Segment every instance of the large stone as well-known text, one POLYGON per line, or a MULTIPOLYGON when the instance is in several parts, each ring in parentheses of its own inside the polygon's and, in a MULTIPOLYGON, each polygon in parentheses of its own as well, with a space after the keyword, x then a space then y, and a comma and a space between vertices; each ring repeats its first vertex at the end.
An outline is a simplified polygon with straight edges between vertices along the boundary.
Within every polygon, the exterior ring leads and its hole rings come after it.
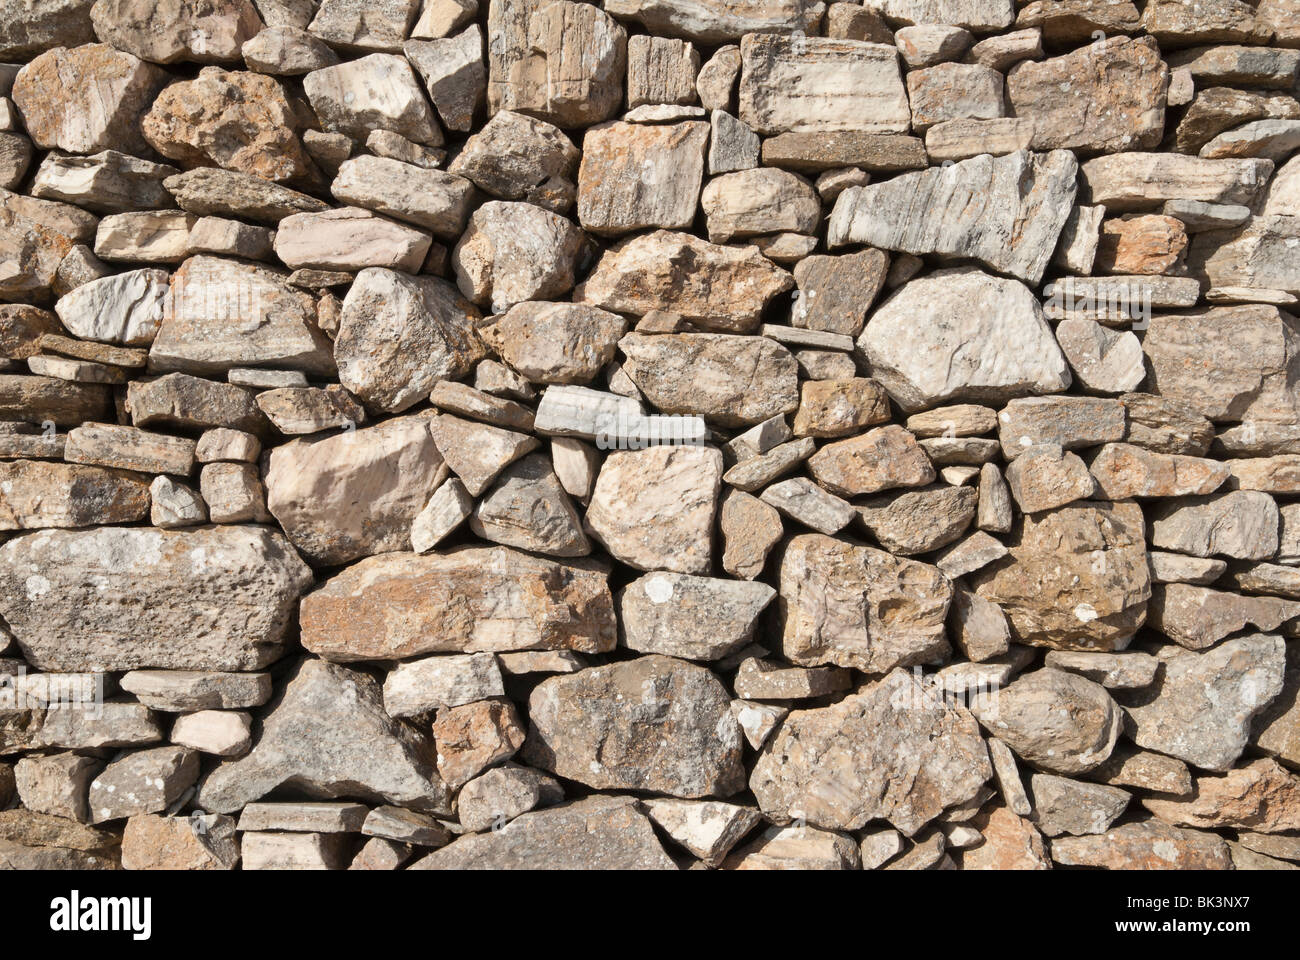
POLYGON ((624 645, 637 652, 661 654, 694 660, 718 660, 742 648, 752 641, 759 615, 777 594, 770 586, 760 583, 656 572, 642 576, 620 591, 617 597, 624 645))
POLYGON ((164 0, 144 4, 136 0, 98 0, 90 13, 97 37, 105 42, 153 63, 167 64, 183 61, 206 63, 235 61, 240 58, 242 45, 259 32, 263 25, 252 0, 164 0))
POLYGON ((987 750, 975 719, 963 708, 947 704, 940 695, 900 669, 831 706, 792 712, 761 752, 750 777, 750 787, 765 815, 779 824, 794 820, 829 829, 858 829, 873 819, 884 819, 910 837, 949 807, 971 801, 992 775, 987 750))
POLYGON ((1089 465, 1100 492, 1106 499, 1121 500, 1137 497, 1184 497, 1208 494, 1219 488, 1230 476, 1228 466, 1215 460, 1154 452, 1129 444, 1106 444, 1089 465))
POLYGON ((1238 559, 1265 560, 1274 556, 1278 549, 1279 511, 1272 497, 1262 492, 1237 490, 1213 496, 1186 499, 1160 508, 1152 515, 1151 542, 1152 546, 1198 557, 1224 556, 1238 559))
POLYGON ((503 109, 494 115, 481 129, 470 137, 448 168, 449 173, 467 178, 485 192, 501 199, 525 201, 564 214, 576 200, 576 173, 581 153, 558 127, 544 121, 503 109))
POLYGON ((334 349, 341 383, 369 407, 387 412, 399 412, 426 398, 436 382, 463 378, 486 352, 473 327, 480 315, 449 282, 435 278, 413 277, 378 267, 360 271, 345 297, 334 349))
POLYGON ((1234 868, 1227 843, 1216 835, 1193 830, 1178 829, 1154 820, 1137 823, 1129 823, 1099 835, 1057 838, 1050 843, 1052 860, 1067 866, 1099 867, 1115 870, 1226 870, 1234 868))
MULTIPOLYGON (((163 185, 182 209, 199 216, 234 216, 273 224, 295 213, 325 211, 329 205, 311 196, 249 174, 209 167, 200 168, 173 175, 166 175, 163 185)), ((164 167, 170 173, 174 168, 164 167)))
POLYGON ((145 153, 148 146, 141 135, 140 120, 167 78, 163 71, 105 43, 93 43, 68 49, 59 46, 37 57, 19 71, 13 86, 13 100, 35 145, 43 149, 57 149, 72 153, 91 154, 110 149, 135 154, 145 153))
POLYGON ((704 169, 705 148, 709 137, 709 125, 701 121, 689 121, 677 124, 642 124, 619 122, 593 128, 585 134, 578 184, 578 218, 584 229, 598 234, 613 235, 651 228, 688 229, 695 217, 704 169))
POLYGON ((786 132, 817 133, 852 131, 871 133, 908 133, 911 118, 906 91, 902 82, 896 49, 883 44, 812 36, 788 37, 750 33, 741 39, 740 119, 759 134, 772 135, 786 132))
POLYGON ((304 660, 294 669, 281 695, 263 720, 260 737, 247 757, 218 765, 202 784, 196 802, 206 810, 230 814, 283 786, 319 799, 348 798, 402 806, 433 813, 449 812, 450 794, 434 769, 434 746, 428 738, 411 727, 393 720, 384 710, 379 683, 366 674, 322 661, 304 660))
POLYGON ((392 419, 377 425, 319 439, 299 439, 272 449, 266 473, 267 507, 302 553, 312 562, 335 565, 366 556, 409 547, 410 524, 445 477, 445 467, 430 430, 430 417, 427 413, 392 419))
POLYGON ((0 461, 0 530, 28 530, 52 528, 69 528, 136 521, 146 516, 149 509, 149 479, 120 469, 28 460, 0 461))
POLYGON ((1013 397, 1062 391, 1070 385, 1070 372, 1032 291, 1013 280, 997 278, 976 269, 964 268, 935 273, 911 282, 875 311, 857 345, 870 364, 872 375, 905 410, 912 411, 952 401, 1003 402, 1013 397), (972 304, 986 304, 982 309, 971 309, 972 304))
POLYGON ((474 192, 470 180, 437 170, 429 170, 391 158, 361 155, 343 162, 331 187, 331 192, 338 200, 378 212, 425 228, 441 239, 449 241, 459 236, 464 229, 469 216, 474 192))
POLYGON ((604 11, 592 4, 535 0, 491 0, 488 10, 488 112, 508 110, 531 115, 565 128, 582 127, 608 119, 621 107, 626 66, 626 31, 604 11))
POLYGON ((869 249, 860 252, 833 256, 809 256, 798 262, 793 271, 798 287, 798 297, 791 311, 791 322, 793 326, 857 337, 861 331, 868 311, 884 286, 890 263, 889 255, 881 251, 869 249))
POLYGON ((1092 204, 1104 204, 1109 212, 1152 209, 1169 200, 1194 200, 1215 203, 1249 205, 1272 173, 1273 162, 1265 159, 1230 159, 1208 160, 1174 154, 1133 152, 1114 154, 1093 159, 1079 166, 1083 190, 1092 204))
POLYGON ((583 670, 575 674, 546 679, 529 696, 530 729, 521 756, 532 765, 598 789, 644 790, 681 797, 728 796, 743 789, 745 772, 741 759, 742 740, 740 728, 731 714, 729 693, 709 670, 671 658, 652 654, 631 661, 583 670))
POLYGON ((1145 37, 1136 40, 1120 36, 1102 40, 1065 55, 1040 62, 1024 61, 1012 69, 1007 75, 1007 94, 1011 115, 1033 121, 1033 134, 1029 147, 1036 150, 1073 149, 1088 153, 1156 149, 1163 135, 1168 73, 1155 40, 1145 37))
POLYGON ((13 0, 4 5, 0 19, 0 58, 7 60, 26 60, 54 47, 61 46, 68 47, 95 41, 95 35, 89 14, 94 0, 13 0))
POLYGON ((1203 776, 1197 778, 1195 791, 1191 796, 1176 798, 1146 798, 1142 804, 1160 819, 1172 825, 1205 829, 1233 828, 1267 834, 1300 830, 1300 778, 1287 771, 1272 759, 1258 759, 1223 776, 1203 776))
POLYGON ((224 71, 210 67, 194 80, 173 83, 158 96, 141 126, 146 141, 161 154, 188 166, 217 166, 274 181, 309 181, 316 170, 298 138, 296 114, 284 90, 275 78, 251 72, 224 71))
POLYGON ((1001 157, 981 156, 949 166, 900 176, 884 183, 846 189, 838 198, 829 222, 827 240, 830 248, 857 243, 915 254, 976 258, 992 268, 1035 284, 1041 279, 1074 202, 1077 162, 1067 150, 1038 155, 1024 151, 1001 157))
POLYGON ((703 192, 699 203, 707 216, 707 229, 710 241, 720 243, 772 233, 788 232, 811 235, 815 233, 821 219, 821 207, 816 192, 808 181, 793 173, 767 167, 740 171, 713 178, 703 192))
POLYGON ((364 3, 359 0, 322 0, 309 26, 311 32, 327 42, 349 49, 398 51, 411 28, 421 5, 414 0, 373 0, 364 3))
POLYGON ((1282 692, 1285 667, 1285 641, 1277 635, 1257 634, 1226 640, 1205 652, 1195 652, 1170 643, 1151 650, 1162 662, 1163 668, 1154 685, 1142 691, 1121 691, 1116 694, 1125 707, 1127 735, 1139 746, 1172 756, 1207 770, 1225 771, 1231 768, 1248 743, 1252 718, 1282 692))
POLYGON ((699 415, 720 426, 737 427, 753 425, 774 416, 794 411, 798 406, 796 361, 786 348, 769 339, 712 334, 647 335, 632 333, 619 340, 619 348, 627 358, 623 370, 658 410, 667 414, 699 415))
POLYGON ((665 570, 689 574, 708 574, 712 567, 713 548, 712 534, 723 470, 723 456, 716 448, 700 445, 655 445, 642 450, 610 452, 601 467, 586 515, 587 528, 614 558, 640 570, 665 570))
POLYGON ((48 532, 16 537, 0 548, 0 609, 32 666, 57 671, 145 669, 256 670, 281 656, 285 634, 299 595, 310 583, 310 572, 279 533, 263 527, 226 526, 169 532, 150 528, 99 528, 82 531, 48 532))
POLYGON ((462 837, 412 865, 413 870, 674 870, 676 865, 663 849, 649 820, 633 797, 595 796, 546 810, 525 813, 496 830, 462 837))
POLYGON ((315 298, 287 284, 284 273, 264 266, 198 254, 186 260, 173 275, 169 295, 164 299, 162 324, 150 349, 150 369, 163 373, 174 371, 199 375, 218 373, 223 375, 232 367, 286 367, 321 376, 334 375, 335 367, 330 342, 317 325, 315 298))
POLYGON ((275 255, 290 268, 350 272, 372 267, 398 270, 410 274, 418 272, 424 264, 431 242, 427 234, 363 209, 345 207, 325 212, 293 215, 282 220, 275 234, 274 245, 275 255))
POLYGON ((794 279, 750 247, 719 246, 685 233, 657 231, 623 240, 606 251, 586 281, 574 290, 574 302, 588 303, 608 310, 640 316, 659 309, 674 312, 704 330, 747 333, 759 324, 764 308, 774 297, 793 288, 794 279))
POLYGON ((606 10, 616 17, 634 20, 656 35, 685 38, 709 44, 737 40, 748 34, 779 34, 814 33, 822 17, 824 4, 818 0, 695 0, 607 0, 606 10))
POLYGON ((387 53, 374 54, 309 73, 303 78, 303 89, 325 130, 346 135, 359 142, 365 142, 369 134, 376 129, 390 131, 418 144, 439 145, 443 140, 432 111, 413 69, 405 58, 387 53))
POLYGON ((617 343, 626 331, 627 322, 616 314, 592 306, 564 303, 525 302, 517 304, 487 327, 479 329, 482 336, 511 368, 533 383, 590 384, 613 359, 617 343))
POLYGON ((451 257, 458 286, 465 295, 479 305, 501 312, 522 301, 555 299, 567 294, 573 287, 576 260, 585 238, 583 232, 569 220, 529 203, 490 201, 475 210, 451 257))
POLYGON ((1018 541, 1010 545, 1008 557, 970 575, 978 595, 999 604, 1007 614, 1017 641, 1061 650, 1121 650, 1144 621, 1151 590, 1141 509, 1134 503, 1076 504, 1024 519, 1018 541))
POLYGON ((984 727, 1003 741, 1020 757, 1047 771, 1071 776, 1094 769, 1107 759, 1114 748, 1122 726, 1122 711, 1103 687, 1080 676, 1049 667, 1023 675, 1010 684, 978 699, 971 708, 984 727))
POLYGON ((1202 650, 1212 646, 1224 637, 1252 627, 1260 631, 1271 631, 1300 615, 1300 603, 1276 597, 1248 596, 1186 583, 1173 583, 1162 586, 1153 592, 1147 624, 1188 649, 1202 650))
POLYGON ((808 460, 809 471, 821 486, 842 497, 851 497, 903 487, 925 486, 935 480, 935 470, 927 455, 911 433, 895 424, 874 429, 854 437, 826 444, 808 460))
POLYGON ((390 553, 368 558, 336 575, 303 599, 300 612, 303 645, 312 652, 332 661, 396 660, 428 653, 464 653, 527 650, 573 650, 593 654, 613 649, 616 638, 614 607, 604 572, 594 565, 571 565, 526 554, 504 547, 468 547, 425 555, 390 553))
POLYGON ((934 566, 893 556, 885 551, 850 543, 819 534, 802 534, 791 539, 780 559, 781 651, 791 662, 806 666, 833 664, 877 675, 899 667, 941 660, 949 651, 943 627, 953 593, 951 583, 934 566))

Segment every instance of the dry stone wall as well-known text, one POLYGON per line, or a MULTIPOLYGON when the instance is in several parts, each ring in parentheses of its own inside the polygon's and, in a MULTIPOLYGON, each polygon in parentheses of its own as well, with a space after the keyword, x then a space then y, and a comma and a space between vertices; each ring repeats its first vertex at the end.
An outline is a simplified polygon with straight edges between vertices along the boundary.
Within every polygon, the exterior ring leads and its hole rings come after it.
POLYGON ((398 868, 1293 869, 1300 861, 1300 201, 1300 5, 1292 0, 863 0, 0 0, 0 868, 398 868))

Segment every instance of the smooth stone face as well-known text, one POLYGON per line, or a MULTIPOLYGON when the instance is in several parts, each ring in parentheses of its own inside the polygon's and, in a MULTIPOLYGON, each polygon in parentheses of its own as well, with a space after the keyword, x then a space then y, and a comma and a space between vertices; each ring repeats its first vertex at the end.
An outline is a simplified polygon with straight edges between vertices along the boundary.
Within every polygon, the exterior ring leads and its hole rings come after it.
POLYGON ((657 572, 642 576, 620 591, 617 599, 625 645, 632 650, 704 661, 720 659, 746 646, 752 639, 759 615, 777 594, 766 584, 657 572))
POLYGON ((900 176, 881 184, 849 188, 838 197, 828 225, 828 247, 857 243, 919 255, 971 257, 1031 284, 1042 278, 1074 200, 1077 162, 1067 150, 1041 154, 1022 151, 1002 157, 979 156, 947 167, 900 176), (973 191, 988 196, 988 202, 974 207, 964 201, 973 191))
POLYGON ((305 794, 323 799, 348 798, 393 804, 433 813, 446 813, 449 808, 449 794, 433 767, 434 747, 424 735, 390 718, 383 708, 379 684, 369 676, 324 661, 305 660, 291 674, 282 697, 264 719, 260 737, 247 757, 219 765, 201 785, 197 803, 212 812, 232 813, 286 783, 305 794))
POLYGON ((700 203, 707 217, 707 230, 711 242, 724 243, 732 240, 785 231, 802 234, 815 234, 821 214, 820 203, 811 183, 795 174, 771 167, 726 174, 711 180, 701 195, 700 203))
POLYGON ((897 671, 832 706, 791 713, 773 739, 763 749, 750 777, 750 786, 766 816, 783 823, 796 818, 824 828, 856 829, 873 819, 885 819, 910 837, 950 806, 971 800, 992 775, 987 751, 974 718, 964 708, 948 706, 902 671, 897 671))
POLYGON ((346 271, 374 267, 396 269, 408 274, 418 271, 423 264, 430 245, 428 236, 416 230, 374 215, 370 211, 344 208, 319 214, 298 214, 281 221, 275 238, 275 252, 281 261, 295 269, 340 270, 346 271))
POLYGON ((312 561, 331 565, 409 546, 410 524, 445 476, 444 461, 433 440, 428 414, 419 414, 317 440, 295 440, 273 449, 266 472, 267 507, 297 547, 312 561))
POLYGON ((583 152, 578 183, 578 216, 583 228, 593 233, 613 235, 651 228, 682 229, 691 226, 699 199, 709 127, 704 122, 693 121, 679 124, 659 125, 615 123, 591 129, 583 139, 583 152))
POLYGON ((922 563, 898 558, 874 548, 857 546, 818 533, 794 536, 781 556, 780 581, 782 627, 781 648, 786 658, 799 665, 812 666, 830 663, 875 674, 940 658, 948 652, 943 625, 952 596, 951 584, 936 568, 922 563))
POLYGON ((284 634, 299 593, 310 584, 309 571, 282 535, 262 527, 229 526, 190 531, 162 531, 145 528, 100 528, 16 537, 0 548, 0 607, 30 663, 39 668, 63 671, 140 669, 247 670, 260 668, 281 656, 284 634))
POLYGON ((599 789, 640 789, 687 798, 731 795, 744 787, 740 728, 731 715, 729 695, 718 679, 707 669, 663 656, 649 655, 634 660, 544 680, 529 697, 530 731, 521 755, 529 764, 599 789))
POLYGON ((125 870, 233 870, 240 859, 239 843, 235 837, 235 820, 224 815, 195 813, 189 816, 166 816, 154 814, 136 814, 127 821, 122 837, 122 863, 125 870))
POLYGON ((304 599, 300 610, 303 644, 310 651, 332 661, 396 660, 433 652, 494 652, 528 650, 576 650, 589 653, 610 651, 617 641, 614 608, 604 572, 594 567, 565 564, 500 547, 472 547, 425 555, 391 553, 369 558, 342 571, 304 599))
POLYGON ((752 808, 713 801, 691 801, 652 799, 646 802, 647 812, 651 819, 673 839, 707 864, 717 866, 735 844, 757 825, 761 818, 758 812, 752 808))
POLYGON ((971 269, 942 271, 911 282, 873 313, 857 346, 870 362, 872 374, 908 412, 953 401, 1004 402, 1014 397, 1062 391, 1070 385, 1070 372, 1034 295, 1021 284, 971 269), (972 309, 972 304, 984 304, 988 308, 972 309))
POLYGON ((595 796, 546 810, 524 813, 498 830, 461 837, 412 865, 412 869, 426 870, 491 869, 550 869, 671 870, 676 868, 657 838, 650 820, 640 810, 634 798, 595 796))

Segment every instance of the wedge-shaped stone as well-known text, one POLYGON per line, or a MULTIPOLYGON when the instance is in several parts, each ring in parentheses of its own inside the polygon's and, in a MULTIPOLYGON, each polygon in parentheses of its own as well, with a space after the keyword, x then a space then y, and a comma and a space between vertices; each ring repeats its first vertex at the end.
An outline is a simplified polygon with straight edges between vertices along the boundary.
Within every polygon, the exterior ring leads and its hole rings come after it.
POLYGON ((282 654, 284 636, 300 592, 311 583, 310 572, 281 534, 264 527, 225 526, 183 531, 110 527, 15 537, 0 548, 0 611, 14 632, 29 663, 41 669, 62 671, 143 669, 254 670, 273 662, 282 654))
POLYGON ((866 8, 880 13, 891 21, 908 25, 935 24, 953 25, 977 32, 1000 31, 1010 26, 1015 19, 1013 0, 864 0, 866 8))
POLYGON ((1146 37, 1135 40, 1120 36, 1102 40, 1065 55, 1040 62, 1024 61, 1012 69, 1007 75, 1007 94, 1011 115, 1033 121, 1032 150, 1075 149, 1085 153, 1156 149, 1163 135, 1168 72, 1155 41, 1146 37))
POLYGON ((277 269, 202 255, 189 258, 172 276, 170 291, 164 302, 162 324, 150 350, 150 368, 159 372, 180 372, 200 375, 225 373, 232 367, 286 367, 317 375, 332 376, 335 368, 330 342, 316 324, 315 298, 285 282, 287 275, 277 269))
POLYGON ((0 275, 0 301, 13 302, 44 301, 50 297, 61 264, 74 245, 71 238, 41 225, 6 208, 0 208, 0 255, 4 261, 4 271, 0 275))
POLYGON ((846 189, 837 200, 828 225, 828 247, 859 243, 910 253, 976 258, 992 268, 1036 285, 1041 278, 1072 208, 1078 164, 1067 150, 1038 155, 1023 151, 1001 157, 979 156, 954 165, 901 176, 884 183, 846 189))
POLYGON ((651 228, 688 229, 694 220, 699 200, 709 125, 699 120, 681 123, 659 125, 618 122, 593 128, 585 135, 578 184, 578 216, 583 228, 594 233, 613 235, 651 228))
POLYGON ((534 650, 574 650, 586 653, 609 652, 617 641, 614 606, 604 572, 595 566, 566 564, 501 547, 464 547, 447 552, 422 555, 394 553, 369 558, 341 572, 303 599, 300 612, 303 646, 322 657, 339 662, 403 659, 428 653, 534 650))
POLYGON ((445 240, 455 239, 464 229, 469 216, 474 190, 469 180, 438 170, 429 170, 393 159, 368 155, 362 155, 343 162, 331 187, 331 193, 339 200, 427 228, 436 236, 445 240))
POLYGON ((677 866, 663 849, 651 823, 634 798, 626 796, 593 796, 549 809, 524 813, 499 829, 461 837, 411 866, 416 870, 673 870, 677 866))
POLYGON ((797 365, 788 349, 767 338, 706 334, 647 335, 632 333, 619 340, 619 348, 627 358, 624 371, 659 411, 669 414, 699 415, 721 426, 734 427, 749 426, 798 408, 797 365))
POLYGON ((261 734, 248 757, 219 765, 202 784, 196 803, 213 812, 233 813, 283 786, 320 800, 343 798, 398 805, 443 815, 450 811, 450 794, 434 768, 434 743, 412 727, 395 721, 384 711, 379 683, 368 675, 323 661, 304 660, 294 669, 281 696, 263 720, 261 734))
POLYGON ((131 522, 144 518, 149 512, 149 478, 123 471, 96 466, 27 460, 0 461, 0 530, 25 530, 51 528, 70 528, 131 522))
POLYGON ((49 49, 60 46, 72 46, 95 41, 95 35, 89 14, 94 0, 16 0, 5 4, 0 19, 0 56, 7 60, 26 60, 49 49))
POLYGON ((952 585, 934 566, 898 558, 883 551, 816 534, 800 534, 789 542, 779 562, 782 624, 781 649, 787 660, 806 666, 833 664, 875 674, 885 673, 895 667, 932 662, 949 653, 943 625, 952 596, 952 585))
POLYGON ((987 750, 975 719, 962 707, 948 705, 940 694, 899 669, 832 706, 792 712, 760 754, 750 777, 750 787, 766 817, 779 823, 802 821, 822 828, 857 829, 874 819, 884 819, 910 837, 950 807, 972 801, 992 774, 987 750))
POLYGON ((1227 640, 1204 652, 1194 652, 1171 643, 1149 650, 1162 661, 1163 669, 1152 686, 1142 691, 1117 691, 1116 695, 1125 708, 1127 736, 1138 746, 1178 758, 1205 770, 1224 771, 1230 769, 1247 746, 1252 719, 1282 692, 1286 642, 1279 635, 1257 634, 1227 640))
POLYGON ((555 299, 567 294, 573 287, 576 262, 585 240, 582 230, 565 218, 530 203, 490 201, 475 210, 451 257, 457 284, 463 293, 477 304, 502 312, 521 301, 555 299))
POLYGON ((1150 365, 1150 392, 1186 403, 1212 421, 1257 420, 1293 424, 1300 416, 1300 398, 1291 386, 1300 368, 1300 332, 1293 317, 1265 304, 1212 308, 1185 315, 1159 314, 1153 316, 1142 345, 1150 365))
POLYGON ((576 557, 588 555, 593 547, 583 531, 581 518, 552 468, 551 458, 543 454, 530 454, 507 467, 493 486, 479 502, 469 520, 470 527, 477 536, 488 541, 558 557, 576 557))
POLYGON ((681 797, 728 796, 744 788, 745 770, 741 760, 743 741, 740 727, 731 714, 730 696, 717 677, 705 668, 668 657, 653 654, 542 681, 529 696, 530 730, 520 756, 530 765, 598 789, 645 790, 681 797))
POLYGON ((450 283, 437 278, 411 277, 388 269, 370 268, 359 273, 345 298, 334 348, 341 383, 368 406, 387 412, 400 412, 425 398, 437 381, 463 378, 486 352, 473 327, 480 314, 450 283))
POLYGON ((272 449, 266 474, 267 506, 296 547, 311 561, 332 566, 366 556, 409 547, 410 524, 445 477, 445 467, 430 430, 430 415, 426 413, 388 420, 380 424, 316 440, 300 439, 272 449))
POLYGON ((905 134, 909 131, 911 115, 895 48, 883 44, 812 36, 791 38, 766 34, 749 34, 741 39, 740 119, 759 134, 772 135, 787 132, 816 133, 846 131, 905 134))
POLYGON ((657 231, 620 241, 605 252, 587 280, 574 290, 574 302, 587 303, 609 310, 641 316, 655 310, 673 311, 703 330, 744 333, 755 329, 769 300, 793 288, 794 279, 751 247, 719 246, 685 233, 657 231))
POLYGON ((175 198, 176 203, 183 209, 198 216, 231 216, 275 224, 293 213, 320 212, 328 209, 328 205, 313 197, 252 175, 209 167, 202 167, 166 177, 162 184, 175 198))
POLYGON ((485 99, 487 71, 483 53, 483 37, 481 28, 475 24, 456 36, 431 40, 410 40, 404 44, 403 51, 420 73, 433 103, 445 125, 451 130, 466 131, 472 130, 474 115, 485 99))
POLYGON ((617 598, 625 645, 632 650, 698 660, 718 660, 742 648, 752 641, 759 615, 777 593, 764 583, 717 579, 679 574, 656 572, 642 576, 620 591, 617 598))
POLYGON ((1016 641, 1058 649, 1104 651, 1122 649, 1144 621, 1151 590, 1141 509, 1134 503, 1078 504, 1024 519, 1018 542, 1010 546, 1008 557, 969 575, 978 595, 1000 605, 1009 618, 1016 641))
POLYGON ((895 424, 874 429, 854 437, 825 445, 808 460, 809 471, 821 486, 842 497, 850 497, 903 487, 925 486, 935 479, 934 467, 923 449, 909 432, 895 424))

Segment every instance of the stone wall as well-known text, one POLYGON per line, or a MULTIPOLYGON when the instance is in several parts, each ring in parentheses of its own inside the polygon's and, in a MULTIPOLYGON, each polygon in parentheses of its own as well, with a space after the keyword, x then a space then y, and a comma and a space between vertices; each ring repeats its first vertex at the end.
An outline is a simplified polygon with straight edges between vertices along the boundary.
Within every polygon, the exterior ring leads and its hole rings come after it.
POLYGON ((864 0, 483 0, 0 0, 0 867, 365 868, 1278 868, 1300 859, 1300 330, 1293 316, 1300 290, 1300 5, 1293 0, 864 0))

